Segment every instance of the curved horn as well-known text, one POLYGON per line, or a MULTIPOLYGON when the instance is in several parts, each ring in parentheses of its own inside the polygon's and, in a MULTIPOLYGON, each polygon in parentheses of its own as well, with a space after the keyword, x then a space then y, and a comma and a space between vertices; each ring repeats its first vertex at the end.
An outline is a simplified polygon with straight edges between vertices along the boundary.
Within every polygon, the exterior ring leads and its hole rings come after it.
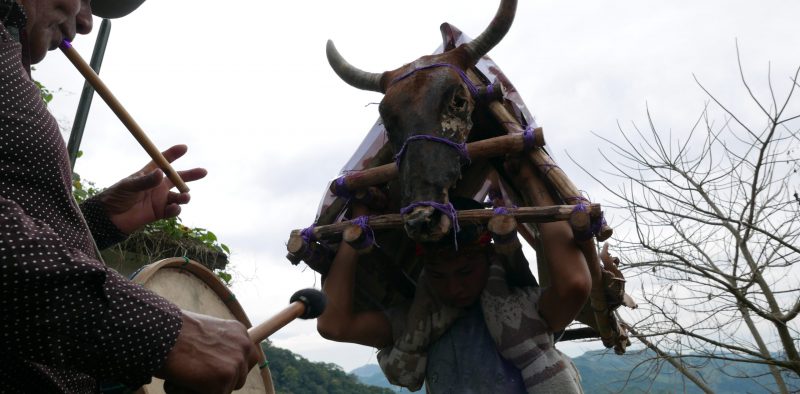
POLYGON ((464 46, 471 58, 472 64, 476 63, 496 45, 502 40, 512 25, 515 15, 517 4, 517 0, 502 0, 497 12, 494 18, 486 30, 475 39, 464 46))
POLYGON ((355 67, 348 63, 340 54, 331 40, 327 40, 326 50, 327 57, 330 65, 339 77, 348 84, 359 89, 379 92, 383 92, 381 84, 382 73, 374 73, 366 72, 355 67))

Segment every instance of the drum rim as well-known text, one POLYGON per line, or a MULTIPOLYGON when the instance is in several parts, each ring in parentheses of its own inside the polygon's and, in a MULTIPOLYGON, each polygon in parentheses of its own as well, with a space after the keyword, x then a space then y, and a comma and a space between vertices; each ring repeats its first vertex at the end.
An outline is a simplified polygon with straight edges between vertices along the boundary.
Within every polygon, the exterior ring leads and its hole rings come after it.
POLYGON ((133 282, 143 285, 157 272, 163 268, 170 268, 188 272, 196 276, 214 291, 231 311, 238 321, 244 324, 247 328, 251 328, 252 324, 235 296, 227 286, 209 269, 196 261, 182 257, 174 257, 160 260, 142 267, 132 278, 133 282))
MULTIPOLYGON (((147 281, 152 278, 155 273, 162 269, 175 269, 188 272, 192 274, 212 289, 228 308, 235 318, 249 329, 252 325, 249 319, 233 293, 212 271, 203 265, 193 260, 183 257, 174 257, 160 260, 144 266, 132 275, 131 280, 135 283, 144 286, 147 281)), ((258 366, 268 394, 275 393, 270 370, 268 364, 262 367, 258 366)), ((259 343, 259 363, 266 362, 266 356, 262 348, 259 343)))

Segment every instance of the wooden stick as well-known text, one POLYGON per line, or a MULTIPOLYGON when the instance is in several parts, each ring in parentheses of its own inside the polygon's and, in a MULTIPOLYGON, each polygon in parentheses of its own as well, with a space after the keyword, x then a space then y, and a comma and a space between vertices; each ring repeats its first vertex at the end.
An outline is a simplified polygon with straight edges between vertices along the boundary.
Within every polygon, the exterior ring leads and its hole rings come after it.
MULTIPOLYGON (((496 137, 474 142, 467 144, 467 151, 471 159, 489 158, 511 153, 522 152, 525 148, 524 137, 520 134, 520 130, 514 130, 514 134, 496 137)), ((348 190, 359 190, 371 186, 382 184, 397 178, 398 174, 398 170, 395 163, 387 164, 351 173, 345 176, 344 183, 348 190)), ((545 145, 543 131, 540 127, 534 130, 534 147, 541 147, 545 145)), ((330 191, 335 193, 335 186, 332 182, 330 191)))
POLYGON ((521 248, 521 244, 517 236, 517 230, 518 224, 512 215, 497 215, 489 220, 487 227, 491 234, 494 241, 494 248, 497 253, 509 255, 521 248))
POLYGON ((81 57, 68 41, 64 41, 59 47, 66 56, 107 104, 127 128, 156 164, 161 169, 177 188, 180 192, 185 193, 189 192, 189 188, 174 169, 141 128, 94 71, 81 57))
MULTIPOLYGON (((575 207, 574 205, 558 205, 545 207, 531 207, 509 208, 509 215, 521 223, 527 223, 534 222, 538 223, 551 222, 569 219, 575 207)), ((341 235, 347 228, 355 223, 351 220, 324 226, 314 227, 313 232, 316 239, 337 241, 341 239, 341 235)), ((369 224, 372 230, 376 231, 399 228, 403 226, 402 214, 388 214, 370 217, 369 224)), ((488 223, 495 215, 492 210, 483 209, 458 211, 458 220, 462 223, 488 223)), ((300 234, 301 230, 292 230, 289 245, 298 252, 303 249, 296 245, 298 240, 302 241, 300 234)), ((601 208, 600 204, 592 204, 588 207, 590 212, 600 212, 601 208)))
POLYGON ((277 314, 257 326, 253 327, 248 330, 248 334, 253 342, 258 344, 266 339, 278 330, 299 317, 305 312, 306 306, 302 301, 295 301, 277 314))
POLYGON ((332 252, 322 245, 316 242, 309 243, 300 235, 300 231, 292 233, 287 244, 288 258, 292 264, 296 265, 303 261, 310 267, 323 275, 327 273, 330 267, 332 258, 332 252))
POLYGON ((373 247, 373 244, 366 245, 369 235, 359 225, 351 225, 346 227, 342 233, 342 239, 360 254, 366 254, 372 251, 373 247))
MULTIPOLYGON (((544 170, 542 171, 551 184, 562 197, 569 203, 578 202, 581 195, 579 190, 552 158, 541 149, 533 149, 528 155, 537 167, 544 170)), ((489 105, 490 110, 497 120, 505 127, 508 132, 512 132, 522 127, 514 116, 499 102, 491 102, 489 105)), ((613 235, 613 229, 605 224, 597 237, 599 241, 603 241, 609 238, 613 235)), ((578 220, 573 224, 581 228, 589 224, 578 220)), ((594 213, 592 216, 596 217, 594 213)))

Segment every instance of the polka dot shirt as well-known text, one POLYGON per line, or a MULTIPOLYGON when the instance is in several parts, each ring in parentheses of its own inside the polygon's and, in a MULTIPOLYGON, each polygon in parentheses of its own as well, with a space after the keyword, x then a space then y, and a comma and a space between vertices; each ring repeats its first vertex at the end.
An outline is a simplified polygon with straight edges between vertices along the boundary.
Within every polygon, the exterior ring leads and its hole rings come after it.
POLYGON ((181 324, 179 309, 167 301, 120 276, 102 263, 92 238, 92 231, 100 246, 108 246, 121 238, 97 201, 87 202, 83 215, 71 195, 71 172, 64 143, 55 120, 49 113, 21 63, 21 47, 0 23, 0 392, 96 392, 99 382, 119 382, 135 388, 149 381, 153 372, 161 366, 177 338, 181 324))

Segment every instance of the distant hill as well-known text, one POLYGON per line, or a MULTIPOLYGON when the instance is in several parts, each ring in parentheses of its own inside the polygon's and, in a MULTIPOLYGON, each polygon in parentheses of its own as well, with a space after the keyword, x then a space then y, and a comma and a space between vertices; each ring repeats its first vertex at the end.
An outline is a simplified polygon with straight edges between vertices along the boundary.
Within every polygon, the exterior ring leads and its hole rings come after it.
MULTIPOLYGON (((620 357, 609 351, 592 351, 573 359, 581 374, 584 390, 588 393, 673 393, 677 392, 702 393, 698 387, 665 361, 655 362, 646 360, 656 358, 652 351, 631 351, 620 357)), ((733 363, 720 360, 706 360, 689 356, 684 358, 687 364, 703 365, 695 371, 715 393, 768 393, 777 391, 774 381, 766 366, 757 364, 733 363), (754 378, 741 378, 737 376, 757 376, 754 378)), ((783 375, 791 393, 800 391, 800 380, 794 375, 783 375)))
POLYGON ((377 387, 362 383, 355 375, 347 374, 339 365, 328 363, 312 362, 288 350, 275 347, 265 341, 262 346, 267 357, 275 388, 277 394, 392 394, 396 392, 387 388, 377 387))
MULTIPOLYGON (((652 352, 632 351, 620 357, 609 351, 592 351, 573 359, 581 374, 585 393, 703 393, 700 389, 666 362, 644 362, 656 355, 652 352)), ((716 360, 705 363, 697 372, 716 393, 767 393, 776 391, 774 382, 768 372, 767 367, 755 364, 741 364, 732 365, 716 360), (744 379, 735 377, 744 374, 758 377, 754 379, 744 379)), ((395 393, 408 391, 392 385, 385 378, 378 365, 370 364, 351 371, 362 383, 392 389, 395 393)), ((791 392, 800 392, 800 378, 784 376, 791 392)), ((689 357, 687 361, 697 363, 699 359, 689 357)))
POLYGON ((388 381, 380 368, 377 364, 368 364, 361 367, 354 369, 350 373, 358 378, 359 381, 365 384, 391 389, 395 393, 410 393, 410 391, 401 387, 392 385, 388 381))

